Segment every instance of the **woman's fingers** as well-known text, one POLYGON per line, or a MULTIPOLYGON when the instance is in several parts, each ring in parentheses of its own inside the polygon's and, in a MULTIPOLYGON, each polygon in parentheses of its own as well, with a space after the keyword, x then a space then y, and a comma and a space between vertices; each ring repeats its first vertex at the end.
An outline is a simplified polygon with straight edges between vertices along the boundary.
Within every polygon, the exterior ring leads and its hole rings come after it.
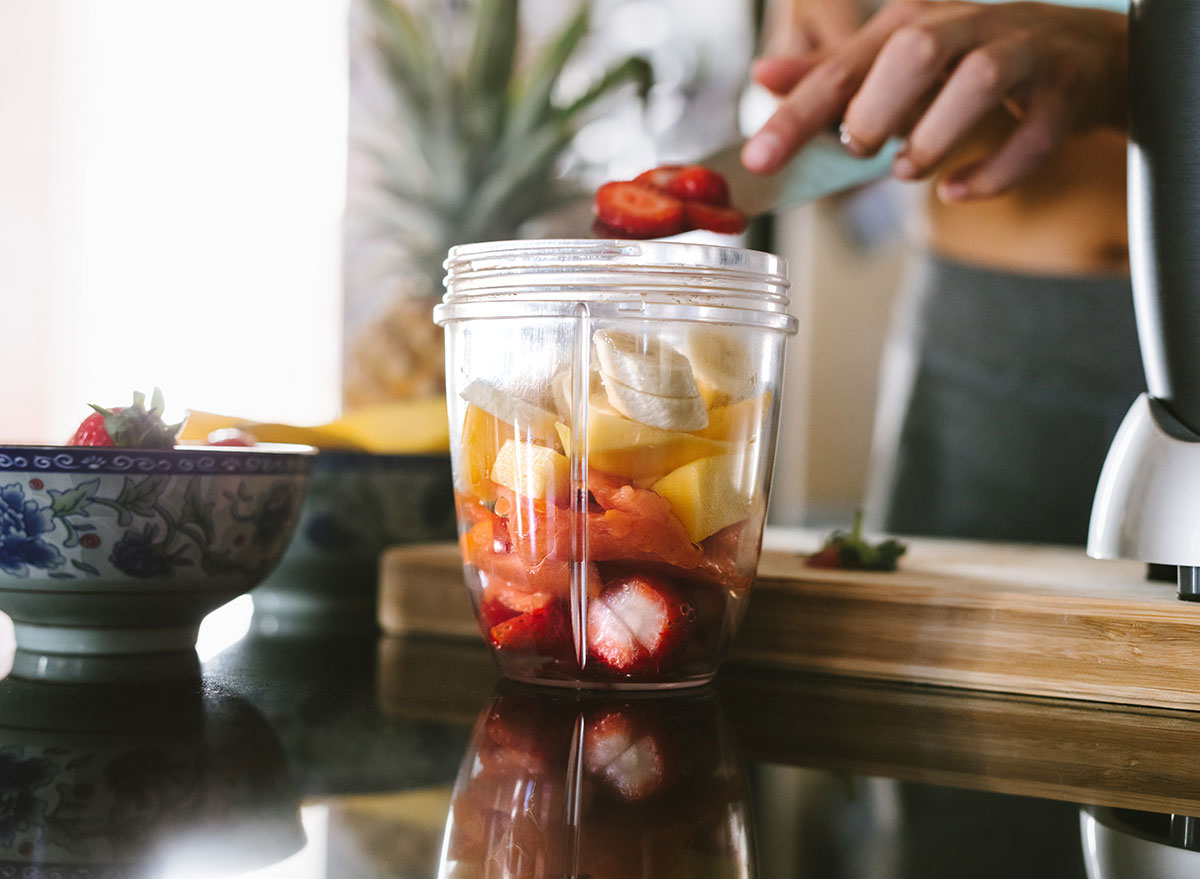
POLYGON ((742 152, 742 163, 751 171, 767 174, 775 172, 801 146, 819 131, 841 118, 844 109, 859 88, 871 65, 902 13, 915 6, 907 3, 886 8, 831 56, 823 59, 802 77, 759 131, 747 141, 742 152))
POLYGON ((904 151, 897 158, 893 167, 895 175, 903 180, 922 177, 936 167, 985 115, 999 105, 1015 90, 1032 80, 1037 71, 1037 63, 1025 39, 1009 38, 973 49, 958 63, 934 100, 910 132, 904 151))
POLYGON ((1055 84, 1038 87, 1031 96, 1025 114, 1013 132, 991 156, 940 181, 937 191, 942 201, 957 202, 994 196, 1010 188, 1042 164, 1063 139, 1074 124, 1075 112, 1069 91, 1055 84))
POLYGON ((843 139, 852 153, 871 156, 891 137, 904 132, 906 123, 922 106, 932 88, 944 80, 947 72, 959 58, 980 42, 979 16, 975 9, 956 5, 924 14, 920 19, 898 27, 885 41, 860 88, 848 105, 842 125, 843 139))
POLYGON ((805 57, 764 57, 752 62, 751 75, 753 80, 775 94, 784 95, 791 91, 803 77, 813 69, 820 61, 819 56, 811 54, 805 57))

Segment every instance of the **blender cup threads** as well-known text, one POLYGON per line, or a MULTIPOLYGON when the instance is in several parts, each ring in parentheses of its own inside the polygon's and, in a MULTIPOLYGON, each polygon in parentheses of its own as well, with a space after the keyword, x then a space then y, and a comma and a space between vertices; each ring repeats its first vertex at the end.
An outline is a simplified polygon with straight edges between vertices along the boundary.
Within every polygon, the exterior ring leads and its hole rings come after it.
POLYGON ((732 248, 658 241, 551 240, 497 242, 454 247, 447 258, 447 292, 434 317, 446 332, 448 404, 459 530, 466 580, 485 639, 505 676, 529 682, 581 687, 655 689, 701 684, 712 678, 742 618, 759 555, 774 451, 785 338, 797 330, 788 308, 786 265, 777 256, 732 248))

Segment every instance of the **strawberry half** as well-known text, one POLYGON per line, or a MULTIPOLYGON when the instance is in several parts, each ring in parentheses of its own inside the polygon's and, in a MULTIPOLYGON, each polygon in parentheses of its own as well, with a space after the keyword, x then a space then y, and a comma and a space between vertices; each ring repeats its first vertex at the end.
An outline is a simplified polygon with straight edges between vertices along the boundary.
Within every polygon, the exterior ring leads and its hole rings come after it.
POLYGON ((729 191, 727 182, 721 174, 703 166, 694 165, 680 168, 664 187, 669 193, 686 202, 696 202, 726 208, 729 204, 729 191))
POLYGON ((645 184, 628 181, 615 181, 603 185, 596 192, 594 210, 596 217, 604 226, 633 238, 650 238, 670 236, 683 230, 684 216, 684 205, 679 199, 645 184))
POLYGON ((648 671, 658 672, 669 666, 671 660, 685 642, 695 617, 694 609, 668 580, 654 575, 636 574, 617 579, 589 604, 587 620, 588 647, 591 655, 609 668, 624 674, 648 671))
POLYGON ((152 394, 150 409, 145 408, 145 394, 134 392, 132 406, 122 408, 106 409, 90 403, 95 412, 85 418, 67 444, 73 446, 96 446, 169 449, 174 447, 182 423, 167 425, 161 417, 164 407, 162 392, 156 388, 152 394))
POLYGON ((618 708, 603 710, 587 720, 584 733, 584 767, 589 774, 599 779, 622 800, 633 802, 646 799, 659 791, 663 787, 667 765, 667 750, 657 737, 634 721, 629 712, 618 708))
POLYGON ((497 650, 508 652, 529 652, 559 658, 569 658, 573 653, 573 641, 569 612, 564 601, 553 601, 538 609, 512 617, 492 627, 489 634, 492 643, 497 650))
POLYGON ((685 224, 688 229, 701 229, 722 234, 739 234, 747 227, 745 216, 739 211, 733 208, 718 207, 698 202, 686 202, 684 206, 685 224))

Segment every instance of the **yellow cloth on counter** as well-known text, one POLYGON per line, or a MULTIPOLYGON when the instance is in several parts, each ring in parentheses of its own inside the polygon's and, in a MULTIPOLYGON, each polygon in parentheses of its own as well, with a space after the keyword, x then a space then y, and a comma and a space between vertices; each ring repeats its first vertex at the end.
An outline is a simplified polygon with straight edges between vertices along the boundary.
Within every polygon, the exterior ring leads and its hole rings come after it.
POLYGON ((318 426, 301 426, 250 421, 246 419, 191 409, 179 436, 180 442, 205 442, 212 431, 227 428, 236 428, 250 432, 259 442, 306 444, 322 449, 360 451, 378 454, 410 454, 448 452, 449 434, 445 398, 438 397, 378 405, 351 410, 335 421, 318 426))

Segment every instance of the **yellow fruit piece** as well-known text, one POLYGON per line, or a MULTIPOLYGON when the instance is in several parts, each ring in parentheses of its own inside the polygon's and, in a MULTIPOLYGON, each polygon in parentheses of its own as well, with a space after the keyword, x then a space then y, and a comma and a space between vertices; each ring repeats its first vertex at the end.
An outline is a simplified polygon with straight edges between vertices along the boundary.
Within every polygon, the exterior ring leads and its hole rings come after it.
MULTIPOLYGON (((634 480, 662 477, 684 464, 697 459, 729 452, 732 448, 726 443, 688 433, 663 430, 613 414, 591 410, 588 416, 587 440, 589 465, 604 472, 634 480)), ((560 422, 555 425, 564 448, 569 452, 571 445, 571 429, 560 422)))
POLYGON ((564 503, 570 498, 570 470, 568 458, 552 449, 531 443, 507 440, 500 449, 491 473, 492 481, 526 497, 564 503))
POLYGON ((691 539, 697 543, 726 527, 749 517, 753 511, 756 479, 751 456, 729 454, 700 459, 681 466, 653 484, 650 489, 668 501, 674 513, 684 525, 691 539))
POLYGON ((470 491, 486 503, 495 500, 490 480, 492 471, 502 446, 516 437, 512 426, 472 404, 467 404, 461 439, 461 471, 470 491))
POLYGON ((352 410, 333 422, 312 426, 258 422, 191 409, 180 435, 180 442, 204 442, 213 430, 234 427, 252 433, 259 442, 308 444, 322 449, 361 451, 379 454, 413 454, 446 452, 449 447, 449 429, 444 396, 385 404, 352 410))
POLYGON ((756 440, 761 435, 772 400, 772 394, 768 391, 732 404, 715 407, 709 411, 709 423, 706 428, 692 432, 697 436, 736 443, 744 443, 756 440))

